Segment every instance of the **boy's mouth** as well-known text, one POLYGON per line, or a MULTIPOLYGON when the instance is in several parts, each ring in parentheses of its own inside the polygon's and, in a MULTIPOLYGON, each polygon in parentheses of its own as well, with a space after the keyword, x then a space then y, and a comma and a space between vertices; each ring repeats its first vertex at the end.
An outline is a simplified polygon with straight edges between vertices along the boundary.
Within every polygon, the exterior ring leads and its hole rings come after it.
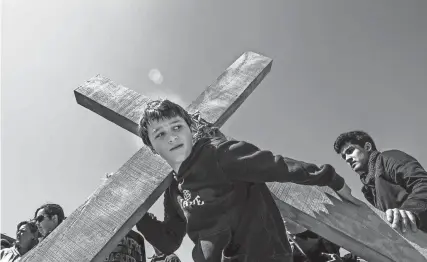
POLYGON ((175 146, 170 149, 170 151, 172 151, 180 148, 183 147, 183 144, 179 144, 175 146))

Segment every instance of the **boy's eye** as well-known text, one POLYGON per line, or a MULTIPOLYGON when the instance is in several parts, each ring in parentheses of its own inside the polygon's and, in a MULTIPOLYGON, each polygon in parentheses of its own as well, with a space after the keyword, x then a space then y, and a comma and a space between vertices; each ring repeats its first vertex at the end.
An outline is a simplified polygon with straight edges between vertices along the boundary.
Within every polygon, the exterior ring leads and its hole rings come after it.
POLYGON ((351 154, 354 150, 354 148, 349 148, 348 150, 347 148, 346 154, 351 154))
POLYGON ((346 149, 341 155, 344 160, 345 160, 347 155, 349 155, 353 153, 354 149, 355 148, 351 147, 347 149, 346 149))
POLYGON ((159 138, 163 136, 164 136, 164 132, 162 132, 158 133, 155 137, 155 138, 159 138))
POLYGON ((176 125, 178 126, 174 126, 173 129, 175 131, 177 131, 181 129, 182 127, 182 125, 176 125))

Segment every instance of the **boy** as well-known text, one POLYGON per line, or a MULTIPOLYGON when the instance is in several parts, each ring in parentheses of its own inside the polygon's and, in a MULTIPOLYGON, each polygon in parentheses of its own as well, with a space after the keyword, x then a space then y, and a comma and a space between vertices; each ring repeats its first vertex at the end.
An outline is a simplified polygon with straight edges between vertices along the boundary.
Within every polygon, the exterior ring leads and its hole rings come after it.
POLYGON ((356 203, 342 177, 337 175, 331 165, 325 165, 320 168, 314 165, 275 155, 268 151, 262 151, 252 144, 241 141, 230 141, 210 135, 217 130, 205 125, 199 126, 183 108, 167 100, 159 100, 148 103, 140 123, 140 134, 144 143, 168 162, 174 171, 174 180, 164 195, 165 217, 163 223, 150 214, 145 215, 136 225, 147 241, 164 253, 169 254, 178 249, 186 232, 195 245, 192 254, 194 261, 261 261, 265 262, 276 261, 292 261, 292 252, 280 213, 265 183, 270 181, 291 182, 308 185, 329 186, 340 193, 345 198, 356 203))
POLYGON ((388 220, 394 229, 399 230, 404 233, 408 231, 416 232, 419 229, 427 233, 427 172, 415 158, 405 152, 398 150, 388 150, 380 152, 377 148, 373 139, 370 135, 363 131, 354 131, 346 132, 339 135, 334 143, 334 149, 349 166, 354 172, 358 174, 363 185, 362 191, 366 199, 374 206, 378 209, 385 212, 388 220))

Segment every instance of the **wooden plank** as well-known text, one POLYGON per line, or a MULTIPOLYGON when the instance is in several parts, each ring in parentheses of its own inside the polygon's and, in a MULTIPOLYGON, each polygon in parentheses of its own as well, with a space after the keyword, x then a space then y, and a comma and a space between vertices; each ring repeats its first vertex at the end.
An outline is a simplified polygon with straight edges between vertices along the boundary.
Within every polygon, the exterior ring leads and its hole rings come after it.
MULTIPOLYGON (((76 210, 42 242, 22 258, 21 262, 28 261, 34 262, 81 261, 102 261, 116 247, 119 242, 142 217, 171 183, 170 167, 159 157, 152 154, 150 150, 144 147, 129 159, 113 176, 107 183, 102 185, 86 202, 76 210)), ((191 104, 188 110, 200 110, 204 117, 220 128, 226 120, 243 102, 270 70, 272 63, 270 58, 248 51, 229 67, 196 101, 191 104)), ((124 87, 117 85, 108 79, 98 75, 75 90, 77 102, 136 135, 140 117, 148 98, 124 87)))
POLYGON ((198 110, 203 118, 203 119, 217 127, 221 127, 258 85, 271 70, 272 63, 271 59, 252 52, 246 52, 241 56, 226 70, 218 77, 216 81, 207 88, 186 110, 191 114, 198 110), (231 101, 237 101, 232 104, 231 101))
MULTIPOLYGON (((230 66, 209 86, 205 90, 187 109, 190 114, 199 111, 206 121, 220 128, 225 122, 237 109, 271 70, 272 63, 271 59, 253 52, 247 52, 242 55, 230 66)), ((138 124, 146 104, 149 98, 139 94, 138 93, 123 86, 116 84, 107 78, 100 75, 96 75, 74 91, 77 102, 81 105, 85 107, 138 136, 138 124)))
POLYGON ((305 186, 289 183, 268 183, 268 186, 283 216, 297 223, 339 245, 370 262, 393 262, 412 261, 423 262, 427 261, 427 234, 420 231, 410 234, 402 235, 393 229, 387 221, 384 213, 370 205, 364 204, 358 207, 347 202, 343 202, 335 192, 328 187, 305 186))

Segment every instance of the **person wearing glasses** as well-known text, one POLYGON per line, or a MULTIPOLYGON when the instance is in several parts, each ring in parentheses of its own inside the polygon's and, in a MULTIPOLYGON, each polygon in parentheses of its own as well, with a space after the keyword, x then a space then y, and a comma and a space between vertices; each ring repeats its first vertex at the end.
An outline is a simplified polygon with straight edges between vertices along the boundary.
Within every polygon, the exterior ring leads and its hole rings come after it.
POLYGON ((36 210, 35 214, 34 219, 41 235, 41 239, 46 238, 56 227, 62 223, 65 218, 63 209, 60 205, 56 204, 49 203, 43 205, 36 210))
MULTIPOLYGON (((144 262, 146 261, 145 256, 144 240, 142 236, 138 233, 132 230, 128 234, 109 255, 104 261, 129 261, 144 262)), ((60 205, 56 204, 44 204, 36 210, 34 219, 41 235, 41 240, 45 238, 66 219, 63 209, 60 205)))

